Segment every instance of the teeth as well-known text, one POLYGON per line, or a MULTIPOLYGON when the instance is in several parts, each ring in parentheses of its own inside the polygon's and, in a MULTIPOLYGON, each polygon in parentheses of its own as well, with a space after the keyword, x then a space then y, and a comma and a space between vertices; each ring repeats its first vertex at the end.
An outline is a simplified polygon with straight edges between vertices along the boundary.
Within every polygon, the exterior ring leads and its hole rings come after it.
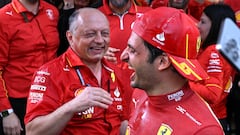
POLYGON ((133 70, 133 68, 129 66, 128 65, 128 69, 133 70))
POLYGON ((92 49, 99 50, 105 48, 103 47, 90 47, 90 49, 92 49))

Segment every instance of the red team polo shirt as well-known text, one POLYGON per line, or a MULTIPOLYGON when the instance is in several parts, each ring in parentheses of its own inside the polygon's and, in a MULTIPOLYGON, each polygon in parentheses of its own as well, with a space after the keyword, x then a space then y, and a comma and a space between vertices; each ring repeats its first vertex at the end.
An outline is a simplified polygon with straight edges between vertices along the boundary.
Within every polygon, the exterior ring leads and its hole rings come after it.
POLYGON ((75 68, 78 67, 82 75, 84 82, 88 85, 96 87, 100 87, 108 91, 111 95, 114 100, 112 105, 106 110, 98 107, 92 107, 83 112, 76 113, 66 126, 60 135, 70 135, 68 134, 77 135, 101 135, 118 135, 120 130, 119 128, 121 121, 128 119, 128 112, 126 111, 128 107, 124 101, 131 99, 125 99, 124 92, 130 89, 130 85, 120 81, 124 80, 124 73, 103 61, 102 75, 101 80, 101 86, 98 85, 98 81, 87 66, 83 64, 77 55, 69 48, 66 53, 58 58, 47 64, 43 66, 38 70, 34 76, 34 80, 31 86, 28 102, 26 115, 25 119, 25 123, 27 123, 36 117, 42 115, 46 115, 54 111, 65 103, 74 98, 78 95, 85 86, 82 85, 76 72, 75 68))
POLYGON ((196 94, 187 86, 184 86, 183 88, 175 92, 169 94, 158 96, 147 96, 143 92, 138 92, 138 98, 133 99, 135 108, 133 112, 129 121, 129 125, 127 130, 126 135, 224 135, 223 131, 215 116, 212 112, 208 105, 196 94))
POLYGON ((56 51, 58 47, 59 41, 57 26, 58 18, 59 14, 57 9, 53 6, 47 3, 42 0, 40 0, 39 11, 37 15, 34 15, 26 10, 18 0, 11 0, 13 2, 0 9, 0 70, 4 70, 0 77, 0 111, 5 110, 11 107, 8 100, 8 96, 14 98, 25 98, 28 96, 30 84, 32 77, 33 73, 42 65, 48 61, 53 59, 56 55, 56 51), (27 18, 28 18, 29 22, 25 22, 24 17, 20 14, 24 12, 27 18))

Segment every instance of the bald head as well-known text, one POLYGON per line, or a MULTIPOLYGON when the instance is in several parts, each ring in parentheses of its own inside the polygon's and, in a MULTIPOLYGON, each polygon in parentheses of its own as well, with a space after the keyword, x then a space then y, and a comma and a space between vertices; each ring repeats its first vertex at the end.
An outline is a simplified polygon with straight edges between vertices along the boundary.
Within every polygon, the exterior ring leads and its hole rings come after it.
POLYGON ((70 16, 69 21, 69 31, 73 33, 74 33, 74 32, 77 28, 85 23, 99 22, 103 22, 106 23, 107 26, 109 26, 109 24, 108 20, 104 14, 102 12, 95 8, 91 8, 87 7, 85 8, 81 8, 77 10, 70 16))

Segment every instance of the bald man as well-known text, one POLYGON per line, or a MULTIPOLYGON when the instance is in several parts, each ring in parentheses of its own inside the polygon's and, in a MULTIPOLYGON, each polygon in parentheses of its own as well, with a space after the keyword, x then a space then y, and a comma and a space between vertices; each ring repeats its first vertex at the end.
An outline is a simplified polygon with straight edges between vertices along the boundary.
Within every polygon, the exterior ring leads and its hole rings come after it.
POLYGON ((119 134, 121 123, 126 121, 128 117, 126 111, 126 105, 124 97, 124 90, 130 89, 130 85, 125 87, 119 78, 124 79, 124 73, 120 70, 106 62, 103 57, 108 48, 110 39, 109 36, 109 23, 105 15, 96 9, 92 8, 81 8, 73 13, 69 20, 70 26, 66 34, 70 45, 70 47, 62 56, 43 66, 36 72, 31 87, 28 102, 27 113, 25 119, 27 134, 41 134, 48 135, 59 134, 63 135, 68 134, 81 135, 85 134, 92 135, 102 134, 115 135, 119 134))

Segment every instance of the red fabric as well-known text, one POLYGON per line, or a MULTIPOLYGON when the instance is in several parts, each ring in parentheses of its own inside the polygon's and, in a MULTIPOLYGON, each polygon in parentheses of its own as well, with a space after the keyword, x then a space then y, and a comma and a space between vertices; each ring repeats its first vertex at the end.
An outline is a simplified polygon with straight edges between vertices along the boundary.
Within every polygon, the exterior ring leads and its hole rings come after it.
POLYGON ((151 10, 151 8, 149 7, 143 7, 134 5, 134 3, 132 3, 130 8, 127 13, 126 13, 120 17, 112 12, 107 2, 107 0, 103 0, 103 6, 98 9, 103 12, 107 17, 110 23, 110 39, 111 39, 110 43, 110 47, 119 48, 120 50, 120 52, 116 53, 117 60, 118 64, 118 68, 119 67, 123 69, 127 69, 128 66, 123 62, 120 60, 120 56, 122 52, 127 46, 127 42, 132 30, 131 29, 132 24, 136 18, 136 17, 149 10, 151 10))
POLYGON ((112 105, 108 108, 106 114, 104 114, 104 109, 97 107, 93 107, 82 113, 83 114, 76 113, 73 117, 68 123, 60 135, 67 135, 71 134, 78 135, 94 134, 111 135, 115 135, 119 134, 119 127, 122 120, 128 119, 128 106, 130 105, 125 103, 130 99, 125 99, 125 91, 130 90, 130 85, 123 84, 125 82, 120 82, 123 76, 124 78, 124 73, 103 61, 103 64, 101 82, 102 86, 99 86, 97 80, 88 67, 84 65, 77 55, 69 48, 66 53, 58 58, 47 64, 42 67, 36 72, 34 81, 31 86, 28 102, 27 108, 27 112, 25 118, 25 123, 27 123, 36 117, 40 115, 46 115, 54 111, 65 103, 74 98, 79 91, 86 87, 81 84, 74 67, 78 66, 85 82, 85 83, 95 87, 100 87, 106 90, 110 87, 110 89, 109 91, 114 100, 112 105), (110 123, 112 128, 111 133, 109 130, 109 125, 103 120, 106 115, 106 120, 110 123), (115 73, 115 80, 112 78, 115 73), (110 86, 109 85, 108 81, 110 81, 110 86))
POLYGON ((152 96, 146 97, 146 94, 140 92, 136 92, 138 95, 138 102, 136 102, 136 106, 132 115, 129 122, 129 127, 126 135, 155 135, 159 134, 178 135, 198 135, 211 134, 224 135, 223 131, 220 125, 217 121, 215 115, 211 111, 207 104, 188 87, 184 86, 181 90, 169 94, 158 96, 152 96))
POLYGON ((40 6, 38 14, 35 16, 31 13, 26 10, 18 0, 13 0, 13 2, 0 9, 0 19, 1 17, 0 26, 0 70, 2 71, 2 75, 0 77, 0 111, 11 107, 7 98, 7 96, 15 98, 26 98, 28 95, 31 79, 33 74, 35 70, 48 61, 56 57, 56 52, 58 47, 59 41, 57 28, 58 16, 59 18, 58 10, 53 6, 41 0, 40 1, 40 6), (24 22, 24 18, 20 13, 25 12, 30 22, 24 22))
MULTIPOLYGON (((132 115, 132 111, 133 113, 135 109, 138 104, 142 104, 148 97, 148 96, 145 91, 137 88, 136 87, 133 91, 132 97, 132 101, 130 103, 130 111, 132 115)), ((131 116, 130 117, 131 119, 131 116)))
POLYGON ((231 7, 235 12, 236 20, 239 27, 240 27, 240 4, 239 0, 224 0, 224 3, 228 4, 230 7, 231 5, 231 7))
MULTIPOLYGON (((187 8, 187 14, 191 16, 196 20, 200 20, 201 15, 203 10, 207 5, 211 4, 210 2, 206 1, 205 1, 202 3, 200 3, 195 0, 189 0, 189 2, 187 8)), ((153 8, 157 8, 163 6, 167 7, 168 5, 168 0, 153 0, 150 6, 153 8)))
POLYGON ((208 102, 216 115, 219 119, 222 118, 226 118, 227 114, 226 109, 226 98, 229 92, 232 85, 232 83, 235 71, 234 70, 231 66, 216 49, 216 45, 211 45, 199 54, 198 59, 200 63, 205 70, 208 74, 209 75, 209 79, 199 82, 190 82, 190 84, 191 88, 195 91, 204 99, 208 102))
POLYGON ((200 18, 205 7, 211 4, 212 3, 206 0, 204 2, 200 3, 195 0, 189 0, 189 2, 188 6, 189 12, 192 16, 198 20, 200 20, 200 18))
POLYGON ((153 8, 157 8, 163 6, 168 6, 168 0, 154 0, 152 1, 150 6, 153 8))

